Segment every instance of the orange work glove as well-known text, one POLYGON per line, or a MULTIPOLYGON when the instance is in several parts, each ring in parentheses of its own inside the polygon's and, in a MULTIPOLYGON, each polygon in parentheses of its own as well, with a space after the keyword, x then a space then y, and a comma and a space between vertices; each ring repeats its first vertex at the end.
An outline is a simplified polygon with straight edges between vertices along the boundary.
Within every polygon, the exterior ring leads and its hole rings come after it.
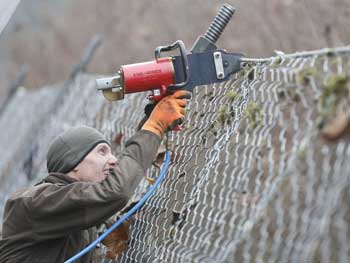
POLYGON ((171 95, 164 97, 161 101, 157 103, 150 116, 143 126, 141 130, 147 130, 152 132, 158 135, 162 138, 164 133, 168 128, 180 123, 183 121, 185 113, 185 108, 187 104, 187 99, 191 99, 191 93, 187 91, 183 90, 179 90, 171 95))

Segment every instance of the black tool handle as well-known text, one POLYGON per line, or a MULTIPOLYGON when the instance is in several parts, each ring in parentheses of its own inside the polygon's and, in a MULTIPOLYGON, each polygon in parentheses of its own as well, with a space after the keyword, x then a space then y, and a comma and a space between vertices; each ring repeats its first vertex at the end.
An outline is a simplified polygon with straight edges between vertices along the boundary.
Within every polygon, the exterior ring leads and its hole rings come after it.
POLYGON ((193 46, 191 50, 192 53, 199 53, 217 49, 216 45, 215 44, 221 35, 227 24, 228 24, 232 17, 235 11, 234 7, 228 4, 224 4, 221 8, 211 24, 206 32, 204 36, 199 36, 193 46))
POLYGON ((204 36, 204 37, 210 41, 214 44, 216 43, 216 42, 219 38, 232 17, 235 11, 234 7, 228 4, 224 4, 221 8, 206 32, 204 36))

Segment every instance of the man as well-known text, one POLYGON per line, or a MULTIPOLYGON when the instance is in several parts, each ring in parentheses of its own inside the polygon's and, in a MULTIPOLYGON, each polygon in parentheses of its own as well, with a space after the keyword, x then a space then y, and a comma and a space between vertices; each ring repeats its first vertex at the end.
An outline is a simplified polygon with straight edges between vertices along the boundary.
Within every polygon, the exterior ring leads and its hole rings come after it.
MULTIPOLYGON (((179 120, 184 118, 185 110, 189 93, 185 91, 177 91, 172 95, 165 97, 156 105, 150 116, 141 129, 126 143, 125 148, 118 161, 111 151, 109 143, 99 132, 94 129, 84 126, 71 129, 57 137, 50 145, 47 156, 47 166, 49 174, 43 181, 36 185, 16 192, 8 199, 5 208, 2 238, 0 242, 0 263, 7 263, 19 262, 24 263, 48 263, 63 262, 73 256, 96 238, 96 227, 124 207, 148 168, 154 160, 163 135, 167 128, 179 120)), ((93 252, 92 252, 75 262, 93 262, 93 252)))

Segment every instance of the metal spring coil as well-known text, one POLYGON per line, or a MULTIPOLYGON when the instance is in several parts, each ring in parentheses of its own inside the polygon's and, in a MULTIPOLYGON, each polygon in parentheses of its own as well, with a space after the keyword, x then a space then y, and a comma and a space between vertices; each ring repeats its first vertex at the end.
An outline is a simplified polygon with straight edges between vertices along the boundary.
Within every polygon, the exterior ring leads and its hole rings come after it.
POLYGON ((219 12, 205 34, 205 36, 204 37, 213 43, 217 43, 216 42, 220 36, 226 26, 232 17, 235 11, 234 7, 228 4, 224 4, 219 11, 219 12))

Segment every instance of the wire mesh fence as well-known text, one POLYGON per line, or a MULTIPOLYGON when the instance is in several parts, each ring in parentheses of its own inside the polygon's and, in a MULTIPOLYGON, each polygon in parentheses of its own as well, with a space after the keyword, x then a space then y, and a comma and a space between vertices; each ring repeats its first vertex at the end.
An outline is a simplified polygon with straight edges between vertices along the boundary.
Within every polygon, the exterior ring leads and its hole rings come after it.
MULTIPOLYGON (((185 127, 182 132, 175 132, 170 135, 170 140, 175 147, 170 168, 165 180, 141 210, 132 219, 128 248, 115 262, 333 262, 350 262, 350 176, 349 117, 345 118, 350 110, 349 101, 350 48, 336 50, 330 50, 292 55, 282 55, 263 60, 256 59, 246 60, 244 68, 225 83, 196 87, 188 109, 185 127)), ((103 132, 114 142, 113 147, 116 152, 120 152, 126 139, 132 135, 143 114, 143 107, 146 102, 144 94, 131 95, 122 101, 114 104, 108 103, 95 91, 93 76, 79 75, 76 80, 65 88, 65 92, 42 91, 26 101, 17 96, 12 100, 0 121, 2 131, 6 130, 10 136, 23 139, 13 141, 6 156, 1 152, 1 204, 9 193, 20 182, 24 185, 45 175, 45 155, 50 140, 65 128, 81 122, 95 127, 103 132), (44 112, 45 107, 56 105, 49 118, 43 119, 39 130, 36 122, 29 123, 24 114, 16 120, 27 125, 26 132, 16 129, 16 124, 6 125, 4 118, 15 114, 16 108, 21 102, 23 109, 35 109, 39 112, 44 112), (27 167, 33 177, 19 180, 20 175, 24 177, 23 167, 27 167), (51 96, 62 96, 56 103, 50 103, 51 96), (18 157, 17 163, 8 163, 18 157), (32 135, 30 142, 24 139, 32 135)), ((143 179, 132 200, 138 200, 149 188, 149 182, 143 179)), ((157 177, 160 168, 152 167, 148 172, 149 177, 157 177)))

